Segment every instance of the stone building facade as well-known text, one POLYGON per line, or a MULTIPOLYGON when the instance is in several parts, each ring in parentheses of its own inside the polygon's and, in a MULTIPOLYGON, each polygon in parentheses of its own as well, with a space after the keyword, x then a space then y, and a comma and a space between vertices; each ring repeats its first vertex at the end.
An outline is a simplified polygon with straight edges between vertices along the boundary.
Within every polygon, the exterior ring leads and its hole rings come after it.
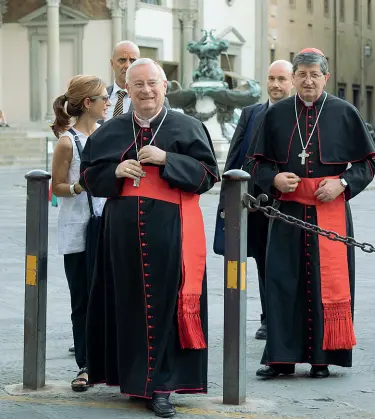
POLYGON ((375 67, 375 10, 374 0, 269 0, 269 29, 268 34, 269 62, 278 59, 293 59, 294 55, 304 47, 315 47, 322 50, 328 58, 331 76, 327 86, 329 92, 349 101, 357 107, 366 121, 374 123, 375 119, 374 109, 375 67))
POLYGON ((267 17, 262 21, 256 17, 265 7, 257 0, 43 0, 0 0, 0 109, 4 110, 10 123, 22 124, 31 121, 44 121, 52 117, 51 105, 54 98, 65 91, 68 80, 75 74, 94 74, 104 79, 109 85, 113 80, 109 61, 113 47, 117 42, 128 38, 140 46, 142 56, 154 58, 162 65, 169 79, 178 80, 185 88, 191 81, 192 73, 197 63, 195 58, 186 49, 187 42, 201 37, 201 29, 216 29, 215 36, 229 40, 229 49, 222 59, 222 67, 229 73, 262 80, 267 62, 258 59, 261 43, 255 43, 255 37, 267 28, 267 17))

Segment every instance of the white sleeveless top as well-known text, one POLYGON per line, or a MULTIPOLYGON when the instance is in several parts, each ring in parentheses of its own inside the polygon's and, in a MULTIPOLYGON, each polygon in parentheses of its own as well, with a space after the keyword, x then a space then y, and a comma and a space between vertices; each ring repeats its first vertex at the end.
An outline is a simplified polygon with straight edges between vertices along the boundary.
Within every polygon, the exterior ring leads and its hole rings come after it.
MULTIPOLYGON (((86 192, 74 196, 66 197, 58 197, 58 204, 59 210, 57 228, 58 250, 60 254, 67 254, 83 252, 85 249, 86 229, 90 216, 90 211, 86 192)), ((72 159, 69 169, 67 183, 72 184, 79 181, 80 175, 80 157, 73 136, 70 132, 66 131, 61 136, 69 137, 72 143, 73 152, 72 159)), ((92 197, 94 213, 99 216, 102 214, 103 208, 107 198, 98 198, 92 197)), ((87 140, 86 135, 74 129, 80 140, 83 149, 87 140)))

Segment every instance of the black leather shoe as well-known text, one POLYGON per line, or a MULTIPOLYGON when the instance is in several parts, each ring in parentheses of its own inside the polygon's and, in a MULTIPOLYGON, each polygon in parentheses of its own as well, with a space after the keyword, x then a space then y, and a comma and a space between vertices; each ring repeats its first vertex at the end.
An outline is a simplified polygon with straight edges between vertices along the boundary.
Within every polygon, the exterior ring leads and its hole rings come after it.
POLYGON ((73 343, 69 348, 69 350, 68 348, 69 353, 75 353, 75 347, 73 343))
POLYGON ((258 330, 257 331, 255 335, 255 339, 260 340, 266 340, 267 338, 267 328, 266 324, 262 324, 258 330))
POLYGON ((286 375, 290 375, 295 373, 295 365, 291 364, 287 364, 289 365, 282 365, 266 366, 261 368, 257 370, 256 375, 256 376, 264 378, 274 378, 280 375, 281 374, 286 375))
POLYGON ((169 402, 169 392, 168 394, 158 393, 154 393, 152 397, 152 400, 148 402, 147 407, 154 412, 156 416, 163 418, 168 418, 172 417, 176 414, 176 410, 174 406, 169 402))
POLYGON ((310 372, 310 377, 315 378, 326 378, 330 376, 330 374, 329 370, 327 366, 312 366, 310 372))

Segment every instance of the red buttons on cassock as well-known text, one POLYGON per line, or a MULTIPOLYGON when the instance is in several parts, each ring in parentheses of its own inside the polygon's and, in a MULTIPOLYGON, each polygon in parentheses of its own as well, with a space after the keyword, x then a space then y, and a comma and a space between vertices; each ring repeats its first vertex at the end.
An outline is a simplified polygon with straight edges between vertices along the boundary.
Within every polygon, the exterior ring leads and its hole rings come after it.
POLYGON ((149 298, 153 295, 147 294, 147 298, 149 298))
POLYGON ((149 360, 152 361, 156 358, 153 357, 149 357, 149 360))
POLYGON ((142 243, 142 247, 148 246, 147 245, 147 243, 142 243))
POLYGON ((142 232, 141 235, 141 236, 145 236, 147 234, 142 232))
POLYGON ((147 381, 150 382, 153 380, 149 378, 148 377, 147 381))
POLYGON ((140 214, 143 215, 145 213, 142 211, 140 211, 140 214))
POLYGON ((143 139, 145 142, 148 138, 149 137, 143 137, 143 139))
POLYGON ((149 274, 145 274, 145 277, 149 277, 151 275, 149 274))
POLYGON ((309 118, 312 118, 311 114, 310 116, 309 114, 309 118))
POLYGON ((153 317, 154 316, 149 316, 151 315, 147 316, 148 319, 152 319, 153 317))
POLYGON ((143 256, 148 256, 148 253, 142 253, 143 256))
POLYGON ((146 288, 149 288, 150 286, 150 284, 146 284, 146 288))
POLYGON ((144 222, 140 222, 140 225, 143 226, 146 224, 144 222))
MULTIPOLYGON (((308 300, 309 303, 312 303, 312 300, 308 300)), ((310 328, 310 330, 311 330, 311 329, 310 328)))
POLYGON ((149 346, 149 350, 153 350, 155 348, 153 346, 149 346))
POLYGON ((313 173, 313 170, 310 170, 307 172, 312 173, 313 173))
POLYGON ((151 305, 147 305, 147 309, 148 307, 149 309, 153 307, 151 305))
POLYGON ((142 205, 145 201, 144 200, 140 200, 140 202, 142 205))

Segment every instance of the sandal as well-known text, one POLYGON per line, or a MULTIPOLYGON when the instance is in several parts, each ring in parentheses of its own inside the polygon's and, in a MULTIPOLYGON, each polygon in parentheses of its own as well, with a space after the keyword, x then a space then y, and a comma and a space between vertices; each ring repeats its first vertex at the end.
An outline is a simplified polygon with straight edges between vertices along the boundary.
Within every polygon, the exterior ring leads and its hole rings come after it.
POLYGON ((83 367, 78 373, 76 378, 72 380, 71 385, 72 390, 78 392, 80 392, 87 391, 89 387, 90 387, 88 383, 88 379, 84 378, 79 375, 88 374, 88 370, 87 367, 83 367))

